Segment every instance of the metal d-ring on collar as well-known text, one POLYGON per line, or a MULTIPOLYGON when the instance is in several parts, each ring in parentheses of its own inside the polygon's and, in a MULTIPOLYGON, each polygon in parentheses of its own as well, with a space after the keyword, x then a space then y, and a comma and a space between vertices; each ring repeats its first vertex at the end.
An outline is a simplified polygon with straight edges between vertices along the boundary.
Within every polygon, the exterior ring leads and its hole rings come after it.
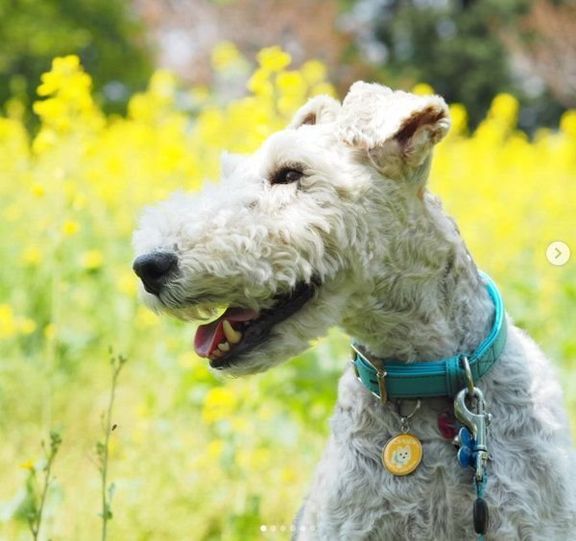
POLYGON ((503 300, 495 284, 487 274, 480 273, 488 294, 494 305, 494 315, 491 329, 488 335, 474 351, 458 354, 448 358, 434 361, 408 363, 395 360, 371 360, 359 345, 352 343, 352 362, 357 379, 375 396, 383 402, 398 399, 413 399, 445 396, 454 397, 462 387, 469 387, 468 381, 477 381, 491 369, 500 356, 506 344, 507 330, 503 300), (468 370, 464 367, 462 361, 464 357, 468 360, 468 370))
POLYGON ((466 380, 467 391, 470 396, 474 396, 474 388, 475 390, 474 382, 470 366, 467 356, 463 355, 461 358, 461 363, 463 367, 466 380))
POLYGON ((421 406, 421 400, 417 400, 415 405, 412 410, 408 413, 404 415, 402 412, 402 405, 400 400, 395 402, 395 410, 397 410, 392 412, 396 416, 400 423, 400 430, 402 433, 406 433, 409 431, 410 421, 417 413, 421 406))

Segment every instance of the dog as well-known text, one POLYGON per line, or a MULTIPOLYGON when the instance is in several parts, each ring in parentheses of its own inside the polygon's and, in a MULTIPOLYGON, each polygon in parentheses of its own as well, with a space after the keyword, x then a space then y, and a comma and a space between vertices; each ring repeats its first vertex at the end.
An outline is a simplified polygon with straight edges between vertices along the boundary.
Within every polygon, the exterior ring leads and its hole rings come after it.
POLYGON ((426 186, 434 146, 447 134, 450 124, 448 107, 440 96, 418 96, 372 83, 354 83, 342 103, 325 95, 312 98, 296 114, 287 128, 270 136, 252 156, 223 156, 221 183, 207 185, 199 194, 178 193, 144 211, 134 237, 134 270, 141 279, 144 301, 153 309, 187 320, 203 319, 218 306, 228 307, 220 317, 197 328, 194 348, 218 372, 238 376, 264 371, 304 351, 331 327, 338 325, 353 338, 354 358, 340 380, 330 439, 293 528, 297 541, 328 540, 465 540, 483 536, 490 540, 576 540, 576 481, 573 448, 561 390, 551 365, 532 340, 508 318, 497 286, 477 269, 456 226, 426 186))

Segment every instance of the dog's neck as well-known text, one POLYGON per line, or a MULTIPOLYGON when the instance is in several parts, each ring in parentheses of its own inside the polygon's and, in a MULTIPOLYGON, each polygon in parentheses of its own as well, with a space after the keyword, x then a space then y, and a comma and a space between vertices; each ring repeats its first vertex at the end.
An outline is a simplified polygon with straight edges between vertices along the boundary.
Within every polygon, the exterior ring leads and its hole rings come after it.
POLYGON ((408 214, 401 234, 389 236, 385 248, 374 261, 365 278, 365 286, 352 295, 341 326, 371 353, 380 358, 407 361, 420 361, 435 360, 473 350, 489 332, 493 307, 470 256, 454 222, 444 214, 438 201, 431 194, 426 194, 420 203, 420 208, 408 214))

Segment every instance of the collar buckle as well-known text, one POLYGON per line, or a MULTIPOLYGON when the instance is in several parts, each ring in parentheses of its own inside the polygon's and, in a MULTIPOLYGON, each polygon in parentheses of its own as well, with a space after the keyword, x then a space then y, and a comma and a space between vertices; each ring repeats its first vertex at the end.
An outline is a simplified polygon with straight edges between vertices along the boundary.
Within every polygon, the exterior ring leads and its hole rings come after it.
POLYGON ((380 367, 376 367, 354 344, 351 344, 352 352, 352 357, 351 361, 355 375, 358 381, 364 384, 355 361, 356 355, 358 355, 369 364, 375 371, 378 384, 379 394, 369 389, 372 395, 380 400, 382 404, 386 404, 388 401, 388 394, 386 386, 386 380, 387 372, 380 367))

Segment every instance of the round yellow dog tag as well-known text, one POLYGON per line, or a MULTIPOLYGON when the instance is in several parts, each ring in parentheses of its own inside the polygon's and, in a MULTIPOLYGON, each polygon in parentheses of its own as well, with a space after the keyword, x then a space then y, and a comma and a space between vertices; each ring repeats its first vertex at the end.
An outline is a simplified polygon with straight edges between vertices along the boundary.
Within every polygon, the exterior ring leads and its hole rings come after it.
POLYGON ((411 434, 404 433, 391 438, 386 444, 382 452, 382 463, 387 470, 394 475, 398 476, 402 476, 410 474, 417 468, 421 461, 422 457, 422 447, 421 443, 417 437, 411 434))

